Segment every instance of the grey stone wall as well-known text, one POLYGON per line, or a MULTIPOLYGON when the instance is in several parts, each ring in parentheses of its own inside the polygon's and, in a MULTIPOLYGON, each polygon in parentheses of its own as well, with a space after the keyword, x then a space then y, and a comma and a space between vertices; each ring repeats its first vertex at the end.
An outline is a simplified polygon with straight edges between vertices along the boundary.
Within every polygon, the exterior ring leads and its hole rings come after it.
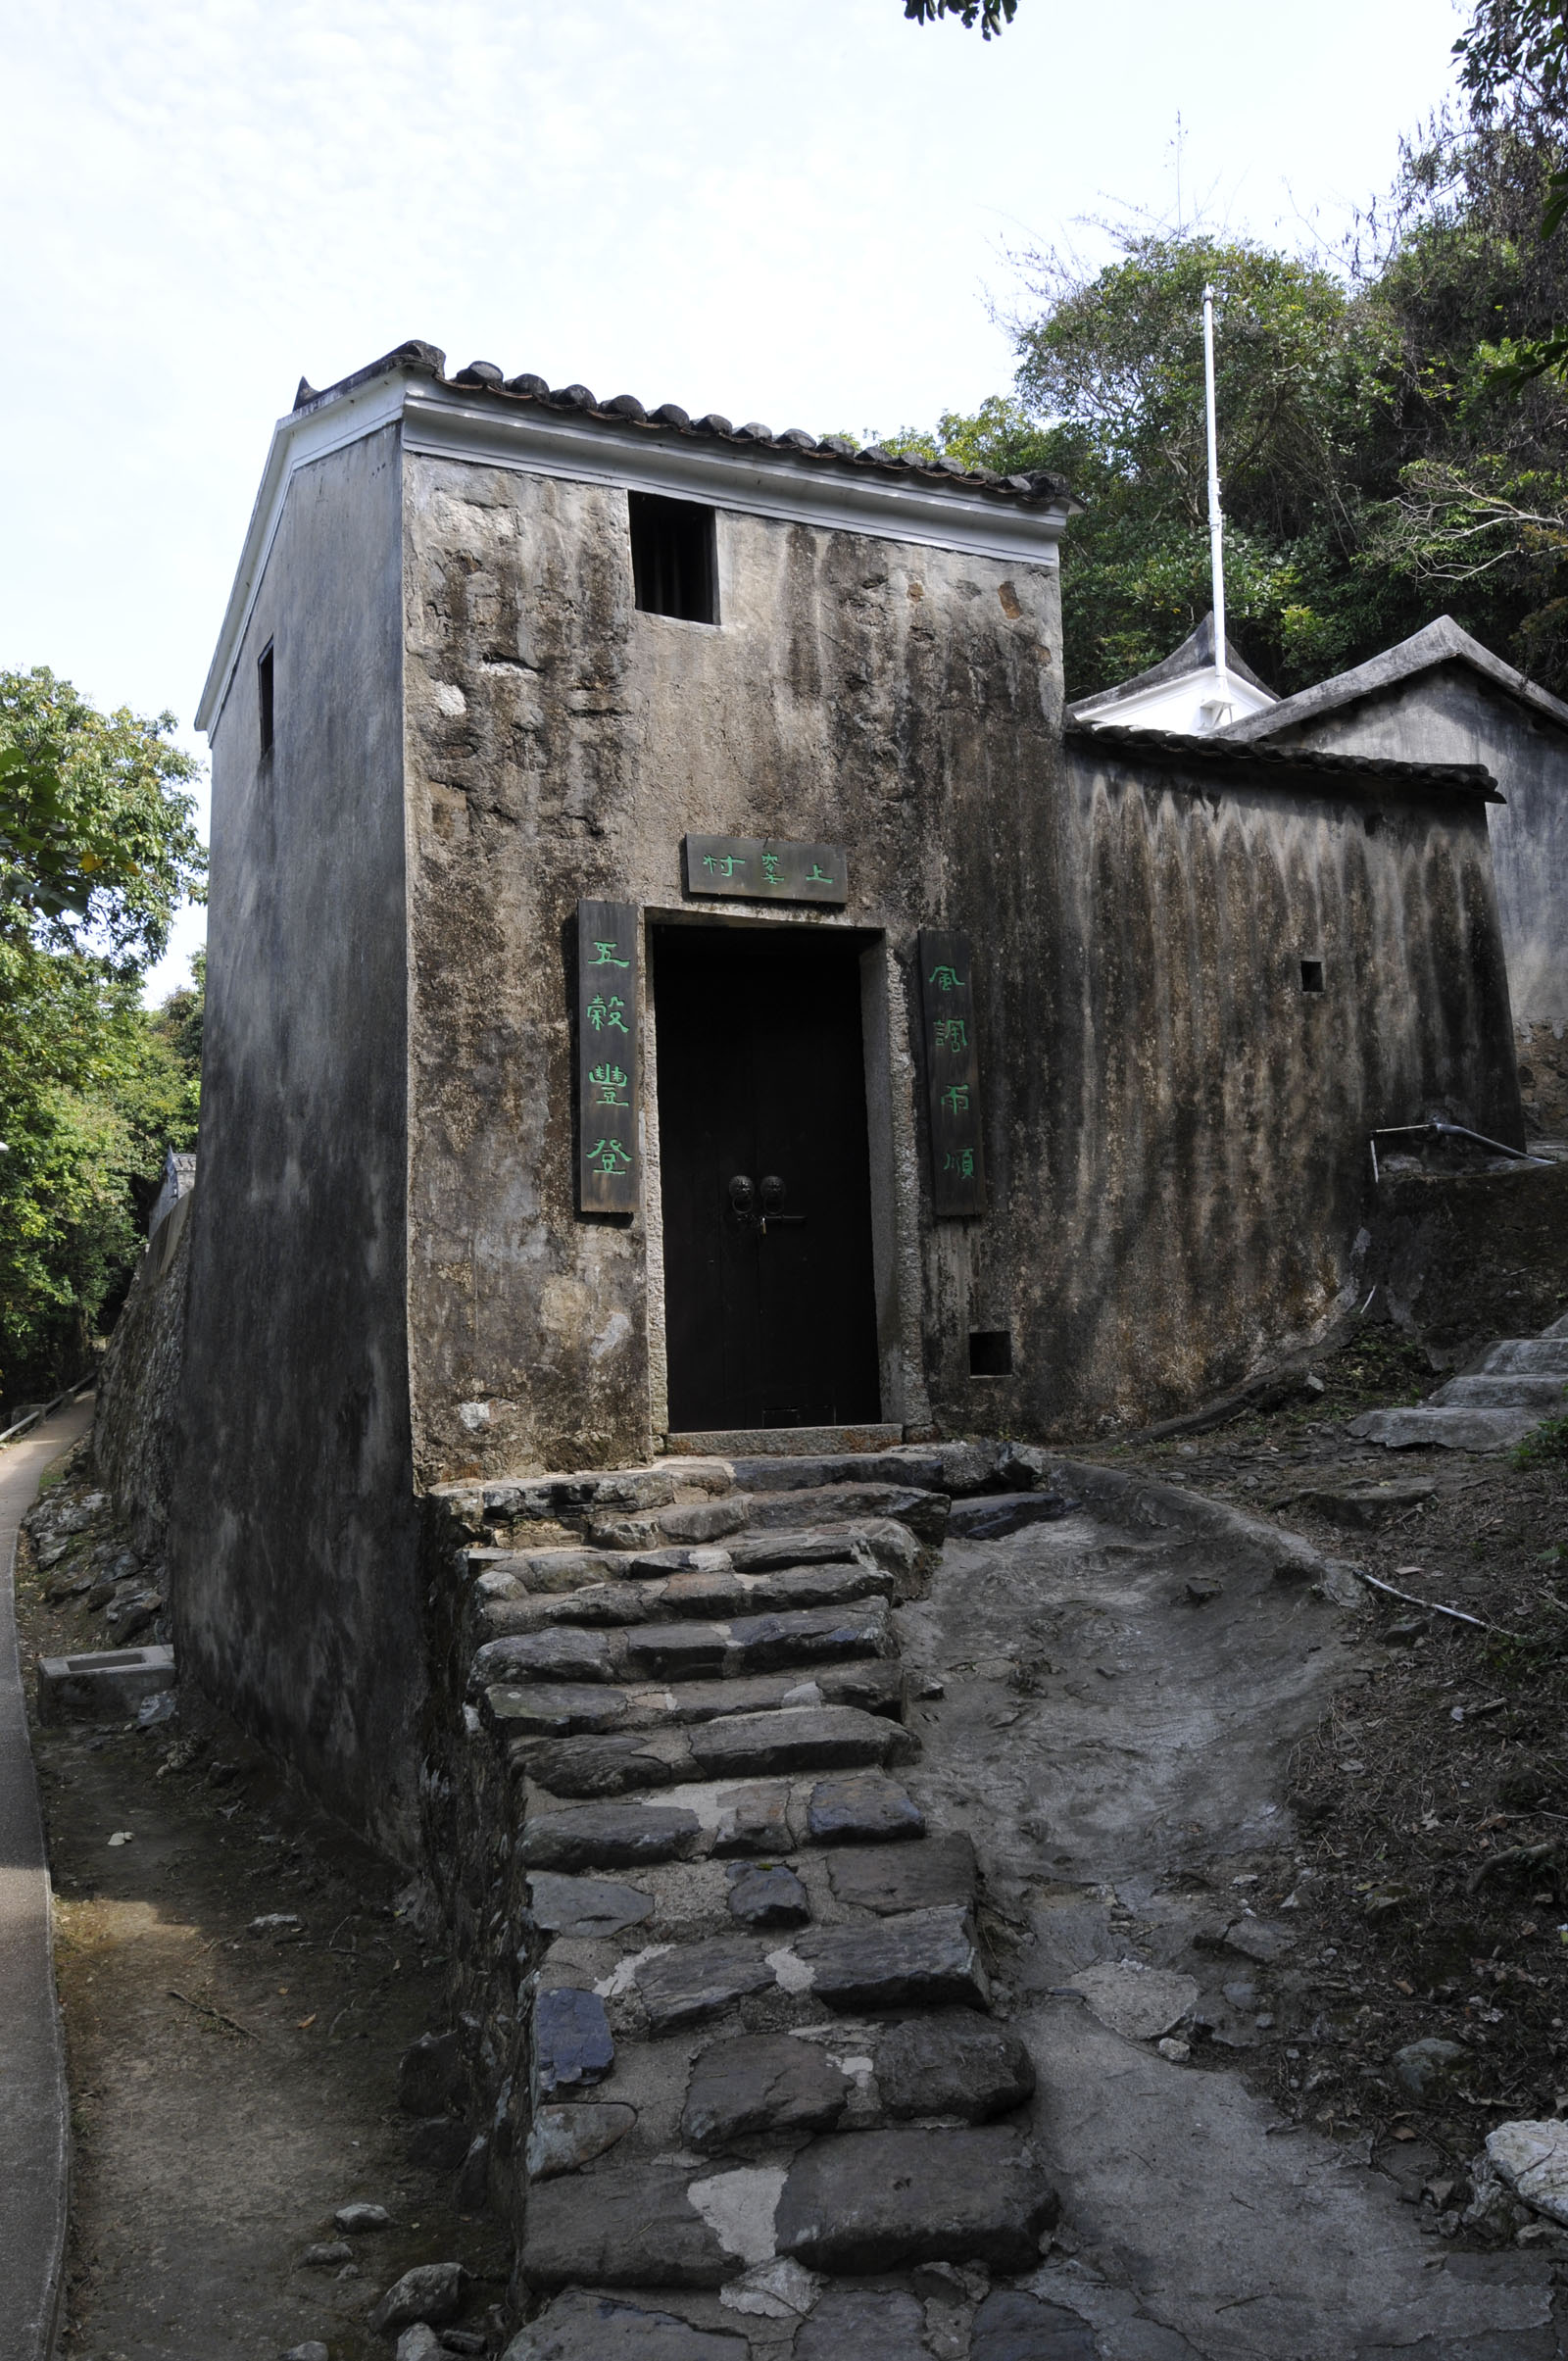
POLYGON ((872 940, 886 1051, 885 1160, 896 1305, 884 1309, 884 1415, 956 1432, 1062 1433, 1174 1409, 1327 1317, 1348 1281, 1373 1127, 1441 1109, 1512 1141, 1521 1133, 1484 805, 1423 790, 1362 793, 1314 771, 1193 763, 1161 770, 1061 741, 1056 574, 721 512, 719 629, 635 613, 621 493, 422 459, 411 462, 406 511, 413 951, 410 1322, 416 1464, 423 1480, 641 1458, 662 1426, 655 1045, 644 1093, 650 1198, 629 1224, 577 1219, 572 1206, 569 927, 581 893, 680 910, 679 843, 685 831, 830 838, 848 845, 852 895, 842 920, 872 940), (933 1222, 919 1105, 913 953, 921 924, 967 928, 974 938, 991 1204, 983 1222, 933 1222), (966 1340, 973 1328, 1012 1330, 1014 1375, 972 1378, 966 1340), (1328 990, 1302 995, 1300 958, 1324 959, 1328 990))
MULTIPOLYGON (((799 924, 849 923, 877 939, 867 998, 888 1011, 883 1141, 889 1261, 913 1282, 882 1313, 886 1414, 923 1421, 931 1344, 919 1313, 909 996, 918 925, 970 926, 995 978, 992 1107, 1001 1125, 1013 1055, 1028 1057, 1005 980, 1028 941, 1059 734, 1059 615, 1057 572, 722 511, 718 515, 719 629, 635 611, 624 492, 436 460, 410 460, 406 510, 412 949, 410 1296, 416 1456, 421 1479, 644 1457, 659 1426, 658 1205, 623 1225, 574 1216, 567 936, 579 895, 681 910, 680 839, 688 830, 835 841, 850 847, 851 902, 841 919, 801 912, 799 924)), ((651 1061, 643 1120, 656 1107, 651 1061)))
POLYGON ((1007 1409, 1056 1431, 1112 1409, 1127 1417, 1174 1412, 1323 1321, 1350 1280, 1349 1255, 1368 1191, 1370 1131, 1440 1111, 1516 1145, 1523 1141, 1499 934, 1481 800, 1215 765, 1120 758, 1102 739, 1072 742, 1057 815, 1056 904, 1038 947, 1051 978, 1040 1020, 1046 1051, 1033 1081, 1016 1076, 1018 1137, 1037 1127, 1046 1142, 1035 1230, 1015 1232, 1019 1316, 1043 1389, 1007 1409), (1324 991, 1302 992, 1301 959, 1322 960, 1324 991))
POLYGON ((1568 737, 1547 718, 1534 716, 1461 664, 1430 669, 1282 732, 1271 741, 1412 761, 1480 762, 1493 772, 1506 801, 1490 812, 1490 831, 1514 1018, 1519 1027, 1548 1026, 1559 1043, 1568 1024, 1568 737))
POLYGON ((213 842, 203 1092, 178 1473, 170 1544, 180 1664, 307 1773, 318 1793, 401 1851, 416 1845, 416 1737, 425 1662, 410 1465, 405 1297, 406 994, 399 450, 394 428, 320 460, 294 478, 213 743, 213 842), (277 742, 260 759, 256 658, 273 640, 277 742))
POLYGON ((179 1199, 148 1244, 110 1338, 96 1391, 92 1448, 94 1464, 137 1551, 149 1561, 165 1555, 181 1417, 180 1394, 189 1274, 189 1217, 193 1201, 189 1194, 179 1199))

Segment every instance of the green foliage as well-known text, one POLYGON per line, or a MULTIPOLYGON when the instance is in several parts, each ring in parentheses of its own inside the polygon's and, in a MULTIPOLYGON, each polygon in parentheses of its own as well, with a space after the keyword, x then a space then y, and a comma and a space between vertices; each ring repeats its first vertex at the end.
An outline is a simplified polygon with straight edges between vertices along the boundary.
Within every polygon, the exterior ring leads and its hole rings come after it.
POLYGON ((141 977, 164 948, 174 909, 201 890, 203 861, 186 785, 196 765, 168 740, 173 719, 99 713, 67 683, 45 670, 0 674, 0 1382, 9 1398, 73 1377, 86 1361, 94 1320, 127 1276, 138 1247, 136 1213, 145 1208, 167 1149, 194 1143, 200 1054, 201 979, 151 1016, 139 1004, 141 977))
POLYGON ((950 16, 955 18, 967 29, 979 22, 984 39, 988 40, 1002 32, 1004 25, 1012 22, 1016 12, 1017 0, 905 0, 905 15, 907 20, 922 24, 933 23, 950 16))
POLYGON ((1517 1445, 1511 1455, 1513 1466, 1522 1470, 1540 1467, 1568 1470, 1568 1417, 1543 1422, 1517 1445))
POLYGON ((1568 238, 1543 243, 1541 214, 1568 158, 1568 133, 1551 106, 1516 80, 1406 148, 1395 191, 1363 220, 1363 246, 1340 270, 1209 233, 1127 232, 1110 264, 1090 272, 1049 254, 1024 258, 1027 299, 1013 327, 1018 366, 1012 392, 890 439, 895 448, 1012 472, 1048 469, 1065 476, 1084 507, 1067 531, 1062 583, 1067 694, 1080 698, 1161 660, 1210 607, 1200 304, 1205 283, 1217 291, 1217 421, 1226 517, 1227 599, 1232 635, 1263 677, 1287 694, 1378 652, 1445 613, 1560 693, 1568 688, 1568 388, 1534 364, 1568 316, 1568 238))

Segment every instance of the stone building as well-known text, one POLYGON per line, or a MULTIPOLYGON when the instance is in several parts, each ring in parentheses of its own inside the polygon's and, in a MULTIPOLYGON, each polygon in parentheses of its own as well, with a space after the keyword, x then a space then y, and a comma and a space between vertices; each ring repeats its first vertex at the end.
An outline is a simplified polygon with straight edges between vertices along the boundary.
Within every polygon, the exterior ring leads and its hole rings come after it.
POLYGON ((1487 816, 1496 792, 1471 749, 1460 762, 1093 725, 1063 716, 1057 555, 1073 503, 1055 478, 993 478, 515 377, 411 344, 296 408, 276 430, 199 716, 213 747, 213 857, 204 1091, 172 1557, 182 1659, 393 1843, 410 1841, 424 1647, 417 1501, 427 1487, 834 1432, 873 1442, 981 1432, 1042 1437, 1176 1409, 1323 1319, 1352 1285, 1370 1130, 1439 1109, 1509 1143, 1523 1138, 1487 816))
POLYGON ((1568 1129, 1568 707, 1444 616, 1384 654, 1318 685, 1236 718, 1225 733, 1234 740, 1422 761, 1479 763, 1492 773, 1501 793, 1489 811, 1489 830, 1516 1038, 1534 1129, 1561 1138, 1568 1129))

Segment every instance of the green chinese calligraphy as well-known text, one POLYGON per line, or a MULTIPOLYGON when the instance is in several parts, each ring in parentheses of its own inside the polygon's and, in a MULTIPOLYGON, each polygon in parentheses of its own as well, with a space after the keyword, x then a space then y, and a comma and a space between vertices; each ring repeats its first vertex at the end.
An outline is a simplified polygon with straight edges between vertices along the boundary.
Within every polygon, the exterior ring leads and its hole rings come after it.
POLYGON ((625 969, 631 965, 629 959, 618 957, 618 945, 616 941, 601 941, 596 938, 594 947, 598 956, 589 964, 595 968, 610 966, 625 969))
POLYGON ((592 1104, 622 1107, 629 1104, 625 1094, 629 1077, 618 1065, 602 1063, 589 1070, 588 1080, 597 1095, 592 1104))
POLYGON ((588 1022, 596 1033, 606 1029, 616 1030, 629 1035, 629 1029, 624 1017, 624 1001, 618 996, 612 996, 608 1000, 597 994, 588 1005, 585 1012, 588 1022))
POLYGON ((617 1176, 630 1170, 633 1161, 630 1152, 619 1142, 601 1138, 588 1152, 587 1162, 607 1176, 617 1176))
POLYGON ((747 866, 746 859, 733 856, 716 857, 711 855, 704 857, 703 865, 708 871, 729 878, 747 866))
POLYGON ((963 980, 953 965, 941 962, 932 972, 929 981, 945 993, 965 988, 963 980))
POLYGON ((812 865, 806 879, 806 883, 816 882, 835 884, 834 880, 830 873, 823 871, 818 863, 813 861, 812 865))
POLYGON ((942 1094, 941 1103, 955 1114, 968 1111, 970 1103, 968 1086, 955 1084, 942 1094))
POLYGON ((764 854, 760 858, 760 863, 769 886, 778 882, 778 875, 782 862, 781 856, 764 854))
POLYGON ((965 1180, 974 1176, 974 1152, 970 1149, 964 1149, 956 1153, 951 1152, 945 1156, 943 1170, 956 1173, 965 1180))
POLYGON ((939 1018, 934 1027, 935 1047, 956 1053, 967 1050, 966 1020, 955 1017, 939 1018))

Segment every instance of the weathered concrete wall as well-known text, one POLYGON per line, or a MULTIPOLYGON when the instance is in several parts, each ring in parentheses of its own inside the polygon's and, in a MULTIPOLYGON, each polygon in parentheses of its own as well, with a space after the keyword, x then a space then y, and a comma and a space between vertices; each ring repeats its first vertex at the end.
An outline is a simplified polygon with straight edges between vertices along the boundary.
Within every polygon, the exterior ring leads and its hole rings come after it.
POLYGON ((1548 717, 1536 717, 1462 664, 1424 671, 1277 734, 1270 742, 1405 760, 1481 763, 1494 773, 1506 802, 1491 809, 1489 825, 1514 1017, 1518 1025, 1548 1024, 1559 1041, 1568 1022, 1568 738, 1548 717))
POLYGON ((573 1213, 569 933, 579 894, 680 910, 679 844, 685 831, 828 838, 848 845, 852 896, 840 923, 865 930, 884 993, 889 1144, 907 1143, 908 1187, 886 1183, 906 1297, 884 1363, 884 1415, 959 1430, 1066 1433, 1106 1414, 1149 1416, 1181 1406, 1326 1316, 1348 1281, 1373 1127, 1441 1109, 1514 1141, 1521 1127, 1482 803, 1230 763, 1165 771, 1061 742, 1055 573, 719 513, 720 628, 636 613, 622 493, 564 481, 416 459, 406 502, 413 942, 410 1310, 416 1461, 423 1479, 635 1459, 659 1432, 661 1332, 655 1073, 643 1086, 650 1198, 630 1223, 573 1213), (933 1222, 918 1092, 916 929, 966 927, 974 938, 991 1207, 981 1223, 933 1222), (1012 1377, 970 1377, 971 1330, 1012 1331, 1012 1377), (1324 959, 1329 989, 1302 995, 1300 958, 1324 959))
POLYGON ((1045 1138, 1045 1159, 1032 1178, 1043 1220, 985 1243, 994 1296, 1004 1294, 1008 1252, 1016 1254, 1015 1314, 1038 1384, 1005 1410, 1061 1432, 1106 1410, 1151 1417, 1183 1406, 1326 1317, 1346 1284, 1370 1174, 1366 1140, 1374 1127, 1443 1111, 1514 1144, 1523 1138, 1482 802, 1210 762, 1119 757, 1103 740, 1070 741, 1056 811, 1055 903, 1039 938, 1041 1057, 1032 1076, 1014 1075, 1016 1139, 1045 1138), (1300 959, 1322 959, 1324 991, 1302 992, 1300 959))
MULTIPOLYGON (((635 611, 624 492, 436 460, 411 460, 406 500, 413 956, 410 1315, 416 1461, 422 1477, 612 1462, 645 1454, 659 1417, 647 1264, 658 1259, 657 1204, 626 1224, 573 1214, 569 935, 579 895, 681 910, 680 839, 688 830, 834 840, 850 847, 851 901, 842 918, 801 911, 794 921, 885 932, 868 1000, 890 1009, 888 1142, 910 1186, 890 1207, 892 1260, 915 1269, 909 1008, 914 931, 921 925, 969 926, 998 979, 1024 957, 1040 876, 1060 696, 1058 579, 1054 567, 1011 565, 723 511, 717 516, 721 624, 715 629, 635 611)), ((885 1410, 918 1424, 926 1413, 917 1305, 903 1326, 884 1317, 885 1410)), ((1000 1118, 1007 1061, 1032 1054, 1002 991, 991 1101, 1000 1118)), ((1035 1160, 1026 1155, 1010 1182, 1033 1201, 1035 1160)), ((645 1124, 657 1105, 652 1067, 645 1082, 645 1124)))
POLYGON ((180 1429, 182 1360, 189 1275, 189 1218, 193 1202, 189 1194, 180 1198, 150 1239, 111 1336, 97 1386, 93 1429, 93 1461, 135 1547, 144 1558, 157 1559, 165 1553, 180 1429))
POLYGON ((182 1408, 183 1441, 170 1540, 181 1664, 306 1771, 318 1793, 403 1849, 416 1845, 416 1733, 424 1656, 410 1470, 405 1300, 406 957, 402 728, 400 465, 395 428, 317 462, 294 478, 213 745, 212 888, 200 1149, 182 1408), (257 656, 273 639, 277 739, 270 758, 258 757, 257 656))
POLYGON ((1378 1307, 1417 1335, 1443 1366, 1460 1366, 1497 1339, 1534 1336, 1568 1312, 1568 1165, 1518 1166, 1509 1172, 1446 1175, 1406 1174, 1386 1177, 1373 1202, 1365 1265, 1366 1282, 1383 1290, 1378 1307))

